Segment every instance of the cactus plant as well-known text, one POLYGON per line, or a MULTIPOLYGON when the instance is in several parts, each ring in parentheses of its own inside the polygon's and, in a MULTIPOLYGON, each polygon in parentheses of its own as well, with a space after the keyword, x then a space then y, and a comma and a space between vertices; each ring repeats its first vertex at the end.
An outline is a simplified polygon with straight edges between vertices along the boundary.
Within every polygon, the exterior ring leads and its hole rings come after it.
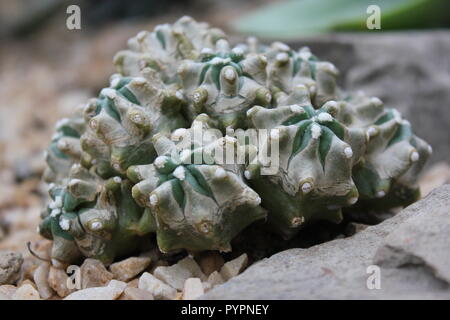
POLYGON ((108 264, 118 257, 131 254, 156 235, 157 244, 162 252, 184 249, 194 252, 204 250, 231 251, 230 241, 257 220, 268 226, 267 230, 290 239, 309 224, 321 219, 339 223, 346 211, 354 209, 383 209, 406 205, 418 198, 417 177, 431 152, 431 147, 412 133, 410 124, 394 109, 385 107, 378 98, 343 91, 336 86, 337 68, 332 64, 318 59, 306 47, 296 51, 279 42, 264 46, 251 37, 246 43, 231 47, 223 32, 184 16, 172 25, 160 25, 152 32, 142 32, 128 41, 129 49, 119 52, 114 59, 118 74, 111 76, 109 86, 72 116, 59 122, 47 153, 45 179, 49 184, 50 201, 42 214, 40 233, 53 241, 52 259, 68 264, 84 257, 94 257, 108 264), (252 140, 254 132, 264 132, 256 141, 252 140), (209 134, 196 137, 196 129, 209 134))

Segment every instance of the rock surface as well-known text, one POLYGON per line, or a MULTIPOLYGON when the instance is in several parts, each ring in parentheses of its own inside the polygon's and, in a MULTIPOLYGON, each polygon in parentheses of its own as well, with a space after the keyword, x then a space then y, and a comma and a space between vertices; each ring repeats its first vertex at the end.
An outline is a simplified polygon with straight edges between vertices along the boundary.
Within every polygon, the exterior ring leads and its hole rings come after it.
POLYGON ((124 291, 122 295, 119 300, 154 300, 153 296, 149 291, 137 288, 129 287, 127 287, 124 291))
POLYGON ((23 259, 21 254, 10 251, 0 251, 0 285, 8 284, 12 284, 19 279, 20 275, 20 269, 23 262, 23 259))
POLYGON ((24 284, 17 289, 13 295, 11 299, 14 300, 40 300, 40 296, 38 291, 30 284, 24 284))
POLYGON ((337 66, 341 74, 340 84, 347 90, 363 90, 368 94, 379 97, 385 104, 398 108, 405 118, 411 121, 416 134, 431 144, 435 151, 429 162, 446 161, 450 158, 450 148, 448 148, 448 120, 450 116, 450 61, 450 33, 443 31, 425 31, 423 32, 393 32, 355 33, 351 34, 341 33, 319 36, 309 39, 303 39, 290 43, 291 47, 309 46, 314 54, 324 60, 330 61, 337 66))
POLYGON ((200 267, 192 257, 186 257, 174 265, 165 267, 166 266, 157 267, 154 271, 154 276, 169 285, 178 290, 182 290, 185 282, 188 278, 197 277, 202 280, 206 280, 206 277, 203 273, 200 267))
POLYGON ((138 288, 149 291, 155 299, 160 300, 171 300, 176 298, 177 292, 175 289, 156 278, 148 272, 146 272, 140 277, 139 281, 138 288))
POLYGON ((53 289, 50 286, 48 281, 49 275, 50 265, 47 263, 43 263, 35 270, 33 278, 35 284, 41 297, 41 298, 46 299, 50 298, 54 293, 53 289))
POLYGON ((65 271, 61 269, 58 269, 54 267, 50 267, 48 278, 48 283, 51 288, 56 292, 58 296, 63 298, 65 297, 74 291, 73 289, 69 289, 67 285, 67 281, 69 278, 65 271))
POLYGON ((248 262, 248 257, 245 253, 240 256, 230 261, 226 262, 220 270, 220 274, 225 281, 226 281, 238 275, 247 266, 248 262))
POLYGON ((18 288, 12 285, 1 285, 0 288, 0 300, 7 300, 12 298, 17 289, 18 288))
POLYGON ((202 295, 204 294, 204 290, 203 285, 200 279, 198 278, 190 278, 185 281, 185 282, 183 290, 183 300, 193 300, 198 298, 202 295))
POLYGON ((111 280, 108 286, 102 287, 93 287, 76 291, 67 296, 64 300, 114 300, 118 298, 122 293, 126 287, 126 283, 119 281, 115 280, 111 280))
POLYGON ((449 254, 450 234, 449 229, 450 185, 445 185, 433 191, 425 198, 403 210, 395 216, 375 226, 371 226, 349 238, 339 239, 305 249, 292 249, 281 252, 250 266, 244 273, 213 289, 203 296, 204 299, 450 299, 450 286, 448 270, 450 270, 449 254), (371 285, 376 284, 377 266, 372 266, 379 263, 380 290, 371 285))
POLYGON ((127 281, 133 278, 144 270, 148 267, 151 261, 150 257, 130 257, 130 258, 114 263, 110 266, 110 270, 114 276, 114 278, 123 281, 127 281))
POLYGON ((105 286, 107 284, 113 279, 113 274, 107 271, 103 263, 98 260, 94 259, 86 259, 83 263, 80 268, 81 278, 81 285, 82 289, 105 286))

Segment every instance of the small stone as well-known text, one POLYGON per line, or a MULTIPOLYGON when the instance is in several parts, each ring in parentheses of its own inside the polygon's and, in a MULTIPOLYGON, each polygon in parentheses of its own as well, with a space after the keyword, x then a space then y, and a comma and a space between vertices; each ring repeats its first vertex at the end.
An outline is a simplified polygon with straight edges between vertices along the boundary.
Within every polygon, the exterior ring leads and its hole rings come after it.
POLYGON ((224 283, 224 280, 220 273, 218 271, 214 271, 214 272, 210 274, 207 280, 207 282, 212 286, 210 287, 214 287, 223 283, 224 283))
POLYGON ((136 288, 138 288, 139 280, 139 278, 136 278, 127 283, 127 287, 136 288))
POLYGON ((183 300, 183 293, 181 291, 177 291, 174 300, 183 300))
POLYGON ((16 253, 12 251, 0 251, 0 285, 7 284, 13 284, 19 279, 20 275, 20 271, 23 260, 21 253, 16 253))
POLYGON ((49 286, 56 292, 58 296, 63 298, 67 296, 74 291, 73 289, 69 289, 67 286, 67 281, 69 278, 65 271, 61 269, 56 268, 52 266, 49 271, 48 280, 49 286))
POLYGON ((206 277, 201 270, 199 266, 192 257, 186 257, 175 264, 171 266, 165 267, 159 267, 154 270, 154 276, 168 284, 174 288, 178 290, 182 290, 185 282, 188 278, 197 277, 203 280, 206 280, 206 277))
POLYGON ((151 259, 147 257, 132 257, 115 263, 110 266, 110 270, 115 278, 121 281, 127 281, 133 278, 137 275, 143 271, 150 265, 151 259))
POLYGON ((223 258, 218 252, 212 251, 201 255, 198 259, 199 264, 203 272, 206 276, 208 276, 215 271, 219 270, 223 266, 225 262, 223 258))
POLYGON ((43 299, 47 299, 51 297, 54 293, 53 289, 49 286, 48 280, 50 265, 47 263, 43 263, 35 270, 34 275, 34 281, 38 290, 40 295, 43 299))
POLYGON ((153 296, 157 300, 171 300, 175 299, 177 292, 176 290, 155 277, 149 273, 145 272, 140 278, 138 288, 149 291, 153 296))
POLYGON ((149 291, 137 288, 129 287, 127 287, 122 295, 119 300, 154 300, 153 296, 149 291))
POLYGON ((220 273, 222 277, 225 281, 229 280, 231 278, 236 276, 244 270, 247 265, 248 261, 248 257, 246 253, 243 254, 233 260, 226 262, 222 268, 221 267, 220 273))
POLYGON ((39 293, 32 285, 28 284, 23 284, 25 285, 20 286, 12 296, 12 300, 40 300, 40 296, 39 293))
POLYGON ((21 267, 20 276, 20 280, 18 281, 22 281, 28 279, 33 279, 34 274, 35 270, 40 266, 41 261, 40 261, 34 257, 25 257, 21 267))
POLYGON ((19 281, 18 285, 16 286, 19 287, 20 287, 27 284, 31 285, 31 286, 37 290, 36 284, 32 281, 28 279, 24 279, 26 280, 19 281))
POLYGON ((7 300, 11 299, 15 292, 17 291, 17 287, 16 287, 12 285, 1 285, 0 288, 0 300, 7 300))
POLYGON ((169 266, 169 263, 165 260, 159 260, 154 263, 153 262, 151 266, 148 270, 148 272, 153 274, 155 269, 162 266, 163 267, 169 266))
POLYGON ((107 271, 103 263, 98 260, 94 259, 86 259, 83 263, 80 268, 81 276, 81 285, 82 289, 106 286, 113 278, 113 274, 107 271))
POLYGON ((92 287, 76 291, 67 296, 64 300, 114 300, 118 298, 122 294, 126 287, 126 284, 127 283, 115 280, 111 280, 107 286, 101 287, 92 287))
POLYGON ((202 287, 203 285, 204 292, 207 292, 213 288, 211 284, 208 282, 202 282, 202 287))
POLYGON ((196 299, 202 295, 204 294, 204 290, 203 285, 200 279, 198 278, 190 278, 185 281, 185 282, 183 290, 183 300, 192 300, 196 299))

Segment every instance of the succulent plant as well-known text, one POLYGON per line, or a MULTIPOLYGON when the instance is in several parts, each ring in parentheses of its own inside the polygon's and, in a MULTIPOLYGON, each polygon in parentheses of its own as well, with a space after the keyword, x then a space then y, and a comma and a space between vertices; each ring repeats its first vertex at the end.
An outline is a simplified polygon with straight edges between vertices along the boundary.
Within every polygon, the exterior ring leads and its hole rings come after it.
POLYGON ((318 60, 306 47, 296 51, 278 41, 266 47, 252 38, 245 43, 231 47, 222 31, 184 16, 174 24, 158 26, 153 32, 142 32, 128 41, 129 49, 118 53, 114 59, 118 73, 111 76, 110 84, 71 117, 60 121, 47 153, 45 179, 49 184, 50 201, 42 214, 40 234, 54 241, 52 257, 56 262, 71 263, 85 257, 98 258, 106 264, 137 251, 155 235, 160 250, 166 252, 183 248, 192 252, 207 250, 230 251, 232 239, 257 220, 264 223, 269 231, 290 239, 313 221, 326 220, 339 223, 347 211, 356 208, 365 210, 382 209, 406 205, 418 198, 417 177, 431 152, 431 147, 412 133, 410 124, 394 109, 386 108, 378 98, 341 91, 336 85, 337 69, 331 63, 318 60), (198 130, 209 134, 197 136, 198 130))

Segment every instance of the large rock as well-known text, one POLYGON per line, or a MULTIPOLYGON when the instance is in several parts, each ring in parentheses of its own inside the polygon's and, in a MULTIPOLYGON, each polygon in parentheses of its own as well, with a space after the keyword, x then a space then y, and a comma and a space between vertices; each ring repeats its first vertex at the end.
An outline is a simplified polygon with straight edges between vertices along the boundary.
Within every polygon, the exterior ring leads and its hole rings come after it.
POLYGON ((7 284, 13 284, 19 279, 20 275, 20 269, 22 265, 23 261, 22 255, 20 253, 16 253, 12 251, 0 251, 0 285, 7 284))
POLYGON ((424 199, 410 206, 391 218, 375 226, 371 226, 349 238, 339 239, 306 249, 292 249, 276 254, 249 267, 244 273, 213 289, 202 297, 206 299, 379 299, 450 299, 450 285, 448 274, 450 267, 449 254, 450 235, 449 231, 450 185, 445 185, 435 190, 424 199), (374 287, 377 266, 372 266, 379 262, 380 289, 368 289, 374 287))
POLYGON ((348 34, 335 34, 315 37, 310 39, 303 39, 290 43, 292 48, 296 48, 306 45, 321 59, 333 62, 341 72, 339 79, 340 83, 345 89, 354 90, 363 90, 368 94, 377 96, 383 100, 386 105, 398 108, 411 123, 417 135, 423 138, 433 146, 435 152, 430 162, 447 161, 450 157, 450 148, 448 148, 448 120, 450 116, 450 54, 450 33, 442 31, 428 31, 426 32, 371 32, 348 34))

